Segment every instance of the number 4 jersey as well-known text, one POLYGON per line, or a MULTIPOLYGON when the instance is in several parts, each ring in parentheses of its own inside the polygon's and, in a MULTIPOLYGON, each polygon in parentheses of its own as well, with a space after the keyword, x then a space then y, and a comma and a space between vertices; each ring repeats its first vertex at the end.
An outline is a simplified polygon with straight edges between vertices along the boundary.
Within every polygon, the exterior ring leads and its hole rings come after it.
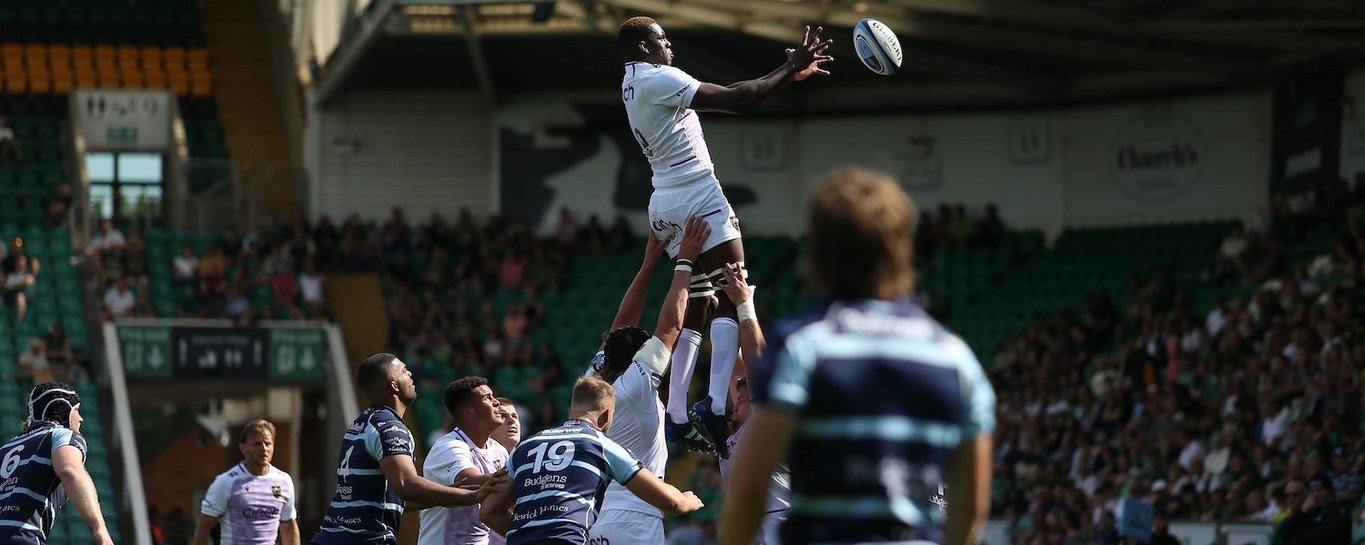
POLYGON ((609 439, 585 421, 572 419, 560 426, 542 432, 522 442, 513 453, 509 463, 511 481, 515 491, 516 503, 507 534, 508 545, 539 543, 586 544, 588 530, 600 509, 608 482, 615 481, 625 484, 644 467, 627 450, 609 439))
POLYGON ((0 449, 3 459, 0 463, 0 543, 10 544, 23 543, 39 544, 46 542, 57 511, 66 502, 66 494, 55 472, 52 461, 58 449, 65 446, 72 446, 80 449, 83 459, 86 451, 86 441, 80 435, 67 428, 49 423, 40 423, 5 443, 0 449))
POLYGON ((391 407, 375 405, 368 408, 349 425, 341 446, 341 457, 337 473, 337 486, 323 523, 311 543, 317 545, 356 544, 385 545, 396 544, 400 520, 405 504, 388 485, 388 481, 380 468, 380 460, 389 456, 412 456, 414 449, 413 437, 403 421, 391 407))

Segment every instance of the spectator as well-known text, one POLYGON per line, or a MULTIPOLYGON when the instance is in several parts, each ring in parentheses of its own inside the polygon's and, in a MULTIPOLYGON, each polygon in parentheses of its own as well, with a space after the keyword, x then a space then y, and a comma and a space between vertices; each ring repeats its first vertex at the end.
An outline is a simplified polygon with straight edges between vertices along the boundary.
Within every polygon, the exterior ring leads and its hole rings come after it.
POLYGON ((579 227, 574 220, 570 211, 566 208, 561 208, 560 213, 560 219, 555 229, 555 239, 562 247, 569 248, 574 247, 578 238, 579 227))
POLYGON ((1147 545, 1180 545, 1180 541, 1169 533, 1169 529, 1170 517, 1161 511, 1157 511, 1153 520, 1153 529, 1151 539, 1147 545))
POLYGON ((46 356, 46 345, 42 339, 36 337, 30 340, 29 348, 18 358, 18 368, 22 377, 35 384, 42 384, 53 380, 50 363, 46 356))
POLYGON ((66 364, 71 356, 71 342, 70 338, 62 324, 57 323, 52 326, 44 337, 46 356, 51 363, 56 364, 66 364))
POLYGON ((9 127, 5 118, 0 116, 0 162, 18 162, 23 160, 23 155, 21 147, 15 136, 13 129, 9 127))
POLYGON ((28 268, 28 259, 26 255, 15 253, 15 269, 4 276, 4 300, 6 304, 14 307, 16 322, 22 322, 25 318, 29 301, 29 291, 37 281, 28 268))
POLYGON ((1347 506, 1337 503, 1332 487, 1332 481, 1323 474, 1309 479, 1307 486, 1308 496, 1302 500, 1301 509, 1296 511, 1277 528, 1278 538, 1284 543, 1291 545, 1349 545, 1351 529, 1350 511, 1347 506))
POLYGON ((621 252, 633 246, 633 234, 628 221, 624 216, 618 216, 611 229, 607 234, 606 241, 606 247, 609 252, 621 252))
POLYGON ((327 279, 326 275, 317 269, 315 258, 309 257, 304 260, 304 268, 298 279, 299 288, 304 305, 309 309, 319 309, 323 306, 324 288, 327 279))
POLYGON ((1339 501, 1348 504, 1353 504, 1360 499, 1362 486, 1362 479, 1360 474, 1351 466, 1349 453, 1344 445, 1339 445, 1332 449, 1332 456, 1330 476, 1333 488, 1339 501))
POLYGON ((112 219, 105 219, 101 221, 100 230, 92 239, 89 246, 96 252, 101 254, 121 251, 126 244, 126 240, 122 232, 115 227, 112 219))
POLYGON ((49 229, 63 225, 67 220, 68 214, 74 201, 70 184, 66 182, 61 182, 45 204, 45 209, 46 215, 45 224, 49 229))
POLYGON ((172 280, 177 290, 193 290, 197 283, 197 276, 200 260, 194 254, 190 244, 182 244, 180 254, 174 258, 172 266, 172 280))
POLYGON ((227 263, 217 246, 210 246, 198 266, 198 274, 199 292, 201 296, 210 301, 218 300, 225 294, 227 281, 226 273, 227 269, 227 263))
POLYGON ((107 291, 103 298, 105 310, 105 319, 115 319, 129 317, 137 304, 137 296, 130 290, 127 276, 120 276, 114 286, 107 291))

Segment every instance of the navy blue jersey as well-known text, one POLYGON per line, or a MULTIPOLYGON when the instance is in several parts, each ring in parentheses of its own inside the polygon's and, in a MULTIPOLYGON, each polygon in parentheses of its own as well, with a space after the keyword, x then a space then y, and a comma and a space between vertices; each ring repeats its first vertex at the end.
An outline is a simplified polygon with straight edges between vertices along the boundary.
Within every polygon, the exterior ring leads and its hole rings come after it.
POLYGON ((71 446, 79 449, 84 460, 87 447, 84 438, 70 429, 50 423, 39 423, 0 446, 0 544, 10 545, 27 544, 32 545, 46 543, 56 512, 66 502, 66 493, 53 467, 53 458, 60 447, 71 446))
POLYGON ((319 530, 310 543, 317 545, 364 544, 377 545, 395 545, 404 503, 390 487, 380 468, 380 459, 390 456, 412 456, 415 446, 411 432, 395 411, 388 406, 376 405, 368 408, 349 425, 341 446, 341 457, 337 472, 337 485, 327 513, 319 530))
POLYGON ((598 514, 608 482, 613 481, 625 484, 644 467, 625 449, 582 420, 572 419, 560 426, 542 432, 522 442, 512 454, 508 465, 516 499, 513 516, 506 535, 508 545, 551 543, 582 545, 587 542, 587 532, 598 514))
POLYGON ((911 302, 849 301, 824 304, 811 314, 780 324, 750 386, 753 403, 790 412, 799 420, 790 455, 792 513, 781 531, 782 543, 840 543, 917 540, 942 542, 945 513, 930 500, 946 479, 950 455, 961 443, 993 430, 995 395, 978 361, 966 345, 911 302))

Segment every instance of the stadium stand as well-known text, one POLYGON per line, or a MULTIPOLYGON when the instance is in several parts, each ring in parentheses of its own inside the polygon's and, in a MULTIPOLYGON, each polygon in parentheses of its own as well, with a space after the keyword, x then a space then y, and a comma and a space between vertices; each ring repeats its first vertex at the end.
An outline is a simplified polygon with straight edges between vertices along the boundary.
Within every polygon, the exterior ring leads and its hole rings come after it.
MULTIPOLYGON (((81 392, 86 422, 82 430, 91 444, 88 466, 105 506, 116 506, 98 388, 92 382, 87 359, 92 341, 87 328, 80 275, 75 266, 66 215, 72 204, 62 137, 69 93, 75 88, 172 89, 178 96, 193 159, 223 159, 226 153, 213 99, 213 86, 197 2, 175 0, 59 2, 23 0, 0 3, 0 142, 0 248, 11 257, 23 253, 37 260, 33 286, 27 290, 28 313, 21 320, 9 304, 0 317, 0 395, 19 400, 36 377, 72 380, 81 392), (43 356, 29 356, 29 362, 47 360, 47 369, 16 365, 30 349, 43 356)), ((49 542, 58 545, 90 542, 89 528, 77 517, 58 517, 49 542)), ((226 174, 221 161, 209 161, 207 166, 192 163, 192 188, 206 187, 226 174)), ((5 404, 0 419, 0 434, 15 434, 23 414, 10 414, 20 405, 5 404)), ((136 272, 136 263, 127 263, 122 251, 117 266, 103 256, 97 261, 113 270, 136 272)), ((107 519, 114 542, 123 542, 117 515, 107 519)), ((6 275, 14 271, 13 259, 6 259, 6 275)), ((130 228, 131 248, 141 238, 130 228)))

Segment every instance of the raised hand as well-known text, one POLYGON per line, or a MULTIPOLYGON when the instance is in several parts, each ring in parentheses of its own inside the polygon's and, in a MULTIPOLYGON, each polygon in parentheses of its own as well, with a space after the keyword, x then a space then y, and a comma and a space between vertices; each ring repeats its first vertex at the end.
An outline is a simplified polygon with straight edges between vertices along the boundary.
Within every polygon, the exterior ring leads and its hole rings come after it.
POLYGON ((813 75, 830 75, 828 71, 824 69, 823 65, 834 61, 833 57, 825 53, 833 40, 820 40, 823 27, 817 27, 812 35, 810 27, 806 26, 803 31, 803 37, 799 47, 786 49, 789 63, 798 69, 794 77, 795 81, 802 81, 813 75))
POLYGON ((643 263, 646 268, 652 268, 666 249, 668 245, 669 239, 660 240, 656 238, 655 233, 651 230, 646 237, 646 248, 644 254, 643 263))
POLYGON ((694 216, 688 220, 678 253, 676 258, 683 259, 688 259, 695 262, 711 232, 704 219, 698 216, 694 216))
POLYGON ((729 298, 735 305, 739 305, 753 297, 754 287, 748 285, 741 268, 738 262, 724 265, 723 271, 726 282, 722 287, 729 298))

